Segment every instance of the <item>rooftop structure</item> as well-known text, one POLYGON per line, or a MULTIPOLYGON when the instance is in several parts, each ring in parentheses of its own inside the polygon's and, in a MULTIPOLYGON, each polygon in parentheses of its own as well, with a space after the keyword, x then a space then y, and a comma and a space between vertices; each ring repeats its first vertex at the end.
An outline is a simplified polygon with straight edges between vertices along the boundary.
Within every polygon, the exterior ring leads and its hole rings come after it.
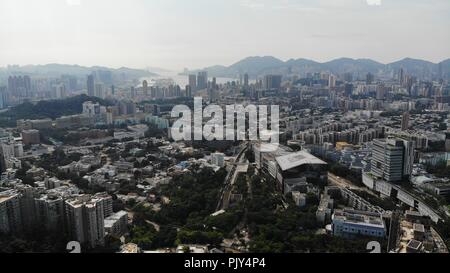
POLYGON ((378 237, 384 237, 386 234, 386 227, 384 222, 380 213, 373 212, 361 211, 350 209, 345 209, 343 210, 335 210, 332 219, 333 235, 338 236, 348 237, 352 237, 358 235, 378 237))
POLYGON ((307 164, 321 164, 326 165, 327 163, 305 151, 300 151, 298 152, 289 154, 277 157, 276 156, 276 160, 282 171, 283 171, 307 164))

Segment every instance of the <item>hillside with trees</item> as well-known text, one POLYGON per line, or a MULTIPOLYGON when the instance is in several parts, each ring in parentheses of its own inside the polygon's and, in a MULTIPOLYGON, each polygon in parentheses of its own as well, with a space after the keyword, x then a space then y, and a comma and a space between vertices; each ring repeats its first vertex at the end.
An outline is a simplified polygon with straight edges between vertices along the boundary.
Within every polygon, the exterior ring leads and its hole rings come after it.
POLYGON ((0 127, 12 127, 16 126, 16 121, 22 119, 44 119, 46 118, 55 119, 62 116, 78 114, 82 113, 82 104, 87 101, 91 101, 95 103, 99 103, 104 106, 111 105, 111 103, 105 100, 95 97, 90 97, 86 95, 78 95, 70 98, 59 100, 50 100, 40 101, 36 103, 26 102, 11 108, 7 111, 0 114, 0 127))

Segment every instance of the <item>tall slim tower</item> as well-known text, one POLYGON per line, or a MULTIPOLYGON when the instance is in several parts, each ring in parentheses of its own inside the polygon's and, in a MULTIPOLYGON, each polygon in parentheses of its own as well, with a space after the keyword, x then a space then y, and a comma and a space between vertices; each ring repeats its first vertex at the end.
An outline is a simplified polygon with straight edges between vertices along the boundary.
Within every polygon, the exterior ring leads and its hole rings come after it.
POLYGON ((329 88, 335 88, 336 86, 336 77, 334 75, 330 74, 329 76, 328 85, 329 88))
POLYGON ((408 111, 407 111, 402 114, 401 126, 401 130, 403 131, 408 130, 409 126, 410 115, 408 111))
POLYGON ((405 77, 404 70, 403 68, 400 68, 398 75, 399 84, 402 85, 404 84, 405 77))
POLYGON ((136 98, 136 91, 134 87, 131 87, 131 98, 134 99, 136 98))
POLYGON ((192 98, 192 90, 190 85, 186 85, 185 90, 185 96, 190 98, 191 96, 192 98))
POLYGON ((91 75, 88 75, 87 80, 87 88, 88 96, 95 96, 95 84, 94 77, 91 73, 91 75))
POLYGON ((143 93, 146 98, 148 95, 148 83, 145 79, 143 82, 143 93))
POLYGON ((8 104, 8 95, 6 86, 2 87, 0 87, 0 109, 1 109, 5 108, 8 104))
POLYGON ((98 83, 93 86, 95 86, 94 91, 94 95, 100 98, 104 98, 104 90, 103 85, 102 83, 98 83))
POLYGON ((197 79, 197 89, 201 90, 202 89, 206 89, 207 87, 207 83, 208 79, 207 72, 205 71, 200 71, 202 72, 198 72, 197 79))
POLYGON ((217 85, 217 82, 216 77, 213 77, 211 85, 213 85, 211 87, 212 89, 216 89, 217 85))
POLYGON ((31 80, 29 76, 27 75, 25 75, 24 78, 24 96, 28 97, 31 96, 31 80))
POLYGON ((197 89, 197 76, 195 74, 191 74, 190 76, 189 74, 189 85, 192 91, 196 91, 197 89))

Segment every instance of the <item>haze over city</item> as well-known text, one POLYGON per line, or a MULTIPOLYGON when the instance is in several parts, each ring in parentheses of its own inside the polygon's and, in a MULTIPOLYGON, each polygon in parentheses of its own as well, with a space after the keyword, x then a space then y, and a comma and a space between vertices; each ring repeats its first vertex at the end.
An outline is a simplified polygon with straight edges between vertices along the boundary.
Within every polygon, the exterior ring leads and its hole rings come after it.
POLYGON ((161 67, 174 70, 201 68, 217 64, 228 65, 248 56, 272 55, 283 60, 294 58, 306 58, 321 62, 341 57, 360 58, 370 58, 383 63, 393 62, 406 57, 419 58, 437 63, 450 57, 450 35, 448 31, 450 8, 450 2, 445 0, 417 1, 395 0, 340 0, 336 1, 288 0, 195 0, 191 1, 173 0, 135 0, 131 6, 128 1, 106 0, 44 0, 40 1, 2 0, 0 4, 0 68, 9 64, 40 64, 55 63, 78 64, 87 66, 100 65, 112 67, 161 67))

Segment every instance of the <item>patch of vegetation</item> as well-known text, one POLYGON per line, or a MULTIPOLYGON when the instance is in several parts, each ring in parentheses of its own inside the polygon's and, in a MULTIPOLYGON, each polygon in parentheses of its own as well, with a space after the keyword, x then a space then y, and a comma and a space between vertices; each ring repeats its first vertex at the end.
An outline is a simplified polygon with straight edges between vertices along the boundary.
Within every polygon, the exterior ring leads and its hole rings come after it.
POLYGON ((447 166, 446 162, 444 161, 440 164, 436 164, 438 165, 432 166, 430 165, 426 166, 427 172, 428 172, 438 177, 442 178, 446 178, 450 177, 450 166, 447 166))
POLYGON ((251 240, 249 248, 249 252, 264 253, 309 252, 364 252, 369 238, 346 239, 323 234, 316 234, 317 228, 321 228, 316 221, 315 211, 317 210, 316 204, 308 205, 305 209, 301 209, 296 206, 291 199, 287 199, 288 207, 284 209, 281 197, 277 191, 274 181, 269 181, 263 182, 257 177, 252 177, 253 198, 248 202, 248 223, 251 240))
POLYGON ((448 249, 449 248, 450 250, 450 223, 447 218, 447 221, 444 221, 446 222, 441 221, 435 226, 436 230, 437 230, 444 241, 448 249))
POLYGON ((110 105, 110 103, 102 99, 95 97, 90 97, 86 95, 81 95, 59 100, 40 101, 34 104, 34 103, 27 102, 13 107, 7 111, 0 114, 0 127, 15 127, 17 120, 24 119, 44 119, 46 118, 55 119, 62 116, 78 114, 82 112, 82 104, 87 101, 91 101, 105 106, 110 105))
POLYGON ((32 231, 23 233, 23 236, 17 237, 13 235, 8 235, 0 234, 0 253, 57 253, 66 252, 66 245, 69 240, 63 232, 49 233, 42 228, 44 227, 35 226, 32 231))
POLYGON ((161 194, 169 198, 170 202, 162 206, 160 211, 156 212, 147 207, 138 205, 133 208, 134 213, 134 226, 131 232, 131 242, 137 243, 141 247, 145 249, 150 249, 162 247, 171 247, 183 243, 205 244, 218 245, 223 241, 224 233, 230 230, 235 226, 237 217, 232 212, 214 217, 210 215, 215 211, 221 188, 227 172, 223 169, 216 172, 208 168, 206 168, 194 174, 175 176, 170 185, 166 185, 161 188, 161 194), (161 225, 159 232, 148 222, 151 221, 161 225))

